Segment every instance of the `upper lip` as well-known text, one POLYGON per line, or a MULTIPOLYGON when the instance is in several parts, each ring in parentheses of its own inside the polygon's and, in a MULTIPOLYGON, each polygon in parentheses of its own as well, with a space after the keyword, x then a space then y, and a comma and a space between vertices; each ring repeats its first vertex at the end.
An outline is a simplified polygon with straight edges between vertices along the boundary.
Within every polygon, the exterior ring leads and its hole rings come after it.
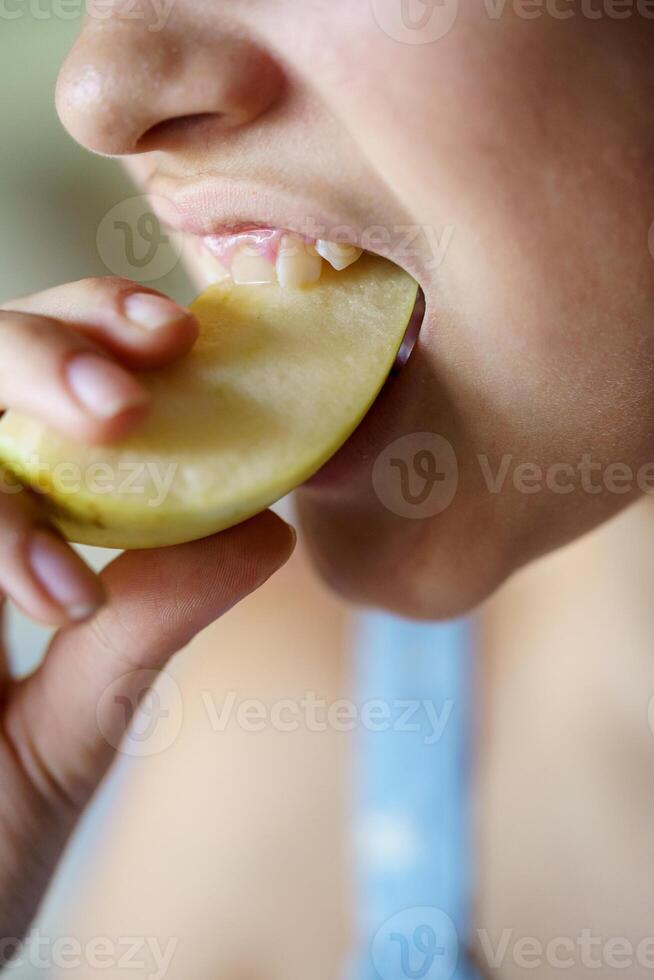
POLYGON ((326 214, 296 194, 277 190, 269 185, 220 177, 204 177, 182 182, 157 175, 149 184, 149 192, 153 205, 163 219, 178 231, 199 236, 230 234, 256 229, 282 228, 315 238, 329 238, 329 230, 346 224, 357 235, 356 227, 344 217, 326 214))
MULTIPOLYGON (((147 190, 153 207, 162 221, 177 231, 199 237, 229 235, 256 229, 277 228, 295 232, 309 239, 345 240, 343 231, 347 229, 346 241, 350 244, 366 248, 365 229, 348 214, 325 211, 300 193, 275 187, 271 184, 222 176, 200 175, 182 179, 157 172, 147 180, 147 190)), ((401 263, 418 281, 422 278, 420 266, 403 256, 401 263)), ((376 253, 395 262, 392 241, 387 248, 381 242, 373 249, 376 253)))

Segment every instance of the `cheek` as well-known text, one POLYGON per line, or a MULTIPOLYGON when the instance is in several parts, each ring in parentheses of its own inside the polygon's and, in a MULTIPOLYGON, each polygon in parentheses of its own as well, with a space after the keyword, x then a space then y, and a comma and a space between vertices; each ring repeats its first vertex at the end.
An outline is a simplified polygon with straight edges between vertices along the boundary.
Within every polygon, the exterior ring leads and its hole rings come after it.
MULTIPOLYGON (((487 459, 496 473, 506 460, 512 472, 518 466, 543 470, 562 464, 576 469, 588 453, 603 469, 621 461, 633 468, 652 458, 654 443, 651 408, 654 397, 654 371, 650 352, 644 355, 642 333, 630 332, 625 322, 622 339, 608 333, 606 324, 588 323, 588 333, 576 332, 577 321, 567 323, 570 332, 561 334, 543 309, 528 324, 525 319, 513 323, 489 303, 482 315, 487 336, 480 338, 475 327, 466 337, 460 318, 441 324, 434 374, 438 389, 449 394, 447 423, 462 466, 470 473, 470 492, 482 500, 488 494, 479 460, 487 459)), ((506 528, 515 527, 527 505, 520 495, 506 528)), ((551 507, 554 518, 561 499, 551 498, 530 502, 529 508, 551 507)), ((621 507, 621 499, 606 500, 608 509, 621 507)))
POLYGON ((647 242, 654 210, 654 187, 649 170, 616 158, 611 165, 590 167, 587 155, 572 147, 567 165, 535 167, 530 174, 512 166, 512 154, 495 154, 469 192, 452 199, 450 212, 455 231, 443 262, 426 286, 433 313, 433 326, 427 338, 440 381, 453 393, 466 429, 495 444, 499 432, 509 451, 560 452, 596 446, 608 456, 636 458, 652 452, 650 408, 654 394, 654 261, 647 242))

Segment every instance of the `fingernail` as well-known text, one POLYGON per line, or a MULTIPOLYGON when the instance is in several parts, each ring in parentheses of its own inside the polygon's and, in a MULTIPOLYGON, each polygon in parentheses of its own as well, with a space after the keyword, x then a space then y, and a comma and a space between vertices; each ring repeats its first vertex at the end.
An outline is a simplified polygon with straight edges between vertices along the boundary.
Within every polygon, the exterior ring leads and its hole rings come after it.
POLYGON ((289 530, 291 539, 292 549, 293 551, 295 548, 297 543, 298 537, 296 529, 291 525, 287 523, 287 526, 289 530))
POLYGON ((127 410, 147 403, 150 397, 148 392, 140 383, 121 367, 108 359, 92 353, 83 353, 75 356, 67 364, 67 376, 68 384, 77 401, 94 416, 103 419, 114 417, 127 410))
POLYGON ((186 312, 175 303, 167 298, 145 293, 134 293, 127 296, 124 302, 124 310, 127 317, 131 322, 147 330, 157 330, 182 319, 186 312))
POLYGON ((87 618, 101 606, 103 601, 101 585, 94 575, 70 549, 63 540, 47 530, 38 529, 33 532, 29 545, 28 555, 31 568, 40 585, 57 605, 64 608, 71 619, 79 621, 87 618))

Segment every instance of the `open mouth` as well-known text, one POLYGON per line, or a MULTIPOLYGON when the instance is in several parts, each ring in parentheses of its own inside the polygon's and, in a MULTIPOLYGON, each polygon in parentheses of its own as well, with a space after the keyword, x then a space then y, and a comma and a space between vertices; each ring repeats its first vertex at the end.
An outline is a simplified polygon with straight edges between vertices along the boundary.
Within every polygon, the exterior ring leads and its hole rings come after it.
MULTIPOLYGON (((428 281, 440 243, 427 234, 423 226, 380 218, 367 218, 353 211, 347 202, 325 209, 300 189, 289 191, 268 175, 266 181, 204 174, 174 175, 133 159, 127 167, 136 181, 146 190, 153 209, 166 226, 182 237, 190 268, 198 277, 198 284, 204 288, 229 277, 238 284, 274 284, 297 288, 309 287, 319 282, 326 266, 341 273, 369 253, 391 261, 418 282, 428 281)), ((412 321, 408 328, 401 356, 405 361, 419 331, 425 310, 425 296, 420 288, 412 321)))
MULTIPOLYGON (((229 278, 239 285, 276 284, 286 288, 301 289, 319 283, 325 264, 337 272, 342 272, 358 261, 364 253, 363 249, 351 243, 324 239, 314 239, 289 230, 257 227, 228 234, 220 234, 192 237, 197 259, 207 285, 229 278)), ((425 313, 425 297, 423 291, 419 289, 414 309, 393 369, 394 374, 406 363, 417 340, 425 313)))
POLYGON ((311 238, 289 231, 278 229, 255 228, 233 234, 204 236, 197 241, 204 270, 208 276, 219 277, 229 276, 238 284, 278 284, 284 287, 300 288, 314 284, 320 280, 324 261, 337 271, 343 271, 359 259, 363 253, 362 249, 351 244, 311 238))
POLYGON ((436 243, 430 240, 420 243, 419 226, 371 221, 367 226, 361 218, 353 219, 348 209, 324 210, 300 191, 291 193, 269 181, 200 176, 179 179, 159 172, 140 175, 155 209, 163 220, 188 242, 189 267, 196 272, 199 286, 206 287, 230 277, 237 284, 268 284, 300 289, 310 288, 320 282, 328 266, 339 274, 360 262, 368 253, 388 259, 419 283, 414 307, 386 382, 401 372, 414 350, 427 316, 427 301, 419 282, 428 280, 436 243))

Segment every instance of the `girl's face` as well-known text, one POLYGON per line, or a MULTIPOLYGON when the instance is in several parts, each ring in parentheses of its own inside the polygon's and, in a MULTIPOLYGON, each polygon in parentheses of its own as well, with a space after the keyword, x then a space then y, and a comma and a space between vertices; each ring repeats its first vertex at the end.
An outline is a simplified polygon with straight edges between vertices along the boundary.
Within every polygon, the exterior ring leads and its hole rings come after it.
POLYGON ((410 271, 422 284, 428 307, 419 342, 402 374, 390 382, 362 426, 335 459, 298 495, 308 542, 319 567, 333 585, 352 597, 414 615, 452 615, 473 606, 525 561, 591 528, 654 484, 654 472, 643 468, 652 455, 654 264, 647 240, 654 215, 654 87, 652 80, 654 25, 642 6, 618 20, 610 4, 587 5, 459 0, 184 0, 95 1, 83 31, 62 70, 57 93, 58 113, 73 136, 95 152, 125 156, 169 224, 199 239, 257 227, 294 230, 311 238, 350 242, 389 257, 410 271), (437 472, 433 495, 415 509, 401 486, 399 465, 379 477, 388 445, 407 435, 389 454, 403 459, 418 491, 422 472, 437 472), (422 470, 416 462, 435 450, 436 469, 422 470))

